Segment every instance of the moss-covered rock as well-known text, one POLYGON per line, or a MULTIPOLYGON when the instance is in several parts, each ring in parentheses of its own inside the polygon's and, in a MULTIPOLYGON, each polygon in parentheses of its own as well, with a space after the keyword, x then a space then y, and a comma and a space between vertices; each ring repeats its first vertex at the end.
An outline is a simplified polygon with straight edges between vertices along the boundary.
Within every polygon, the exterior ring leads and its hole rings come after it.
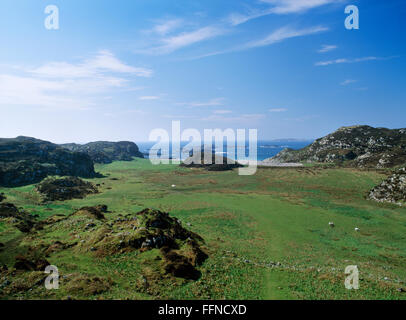
MULTIPOLYGON (((201 247, 204 241, 200 236, 195 233, 184 228, 179 220, 162 211, 151 209, 145 209, 137 213, 127 215, 116 219, 114 222, 101 222, 102 224, 91 223, 92 232, 79 244, 76 249, 82 252, 93 252, 96 256, 103 257, 135 251, 139 251, 140 253, 154 249, 160 249, 162 257, 162 268, 168 273, 176 277, 182 277, 188 279, 197 279, 199 274, 196 267, 202 263, 208 256, 201 247)), ((77 212, 85 212, 81 210, 77 212)))
POLYGON ((22 210, 20 211, 14 204, 10 203, 0 203, 0 219, 11 219, 11 223, 13 223, 17 229, 18 229, 22 232, 27 233, 31 231, 35 227, 37 222, 34 216, 22 210))
POLYGON ((191 156, 184 160, 184 161, 180 166, 191 168, 203 168, 209 171, 226 171, 241 167, 244 167, 238 163, 234 160, 229 158, 220 156, 213 153, 208 154, 202 151, 195 154, 191 154, 191 156))
POLYGON ((76 177, 66 177, 57 179, 53 178, 48 178, 46 179, 36 186, 36 190, 42 195, 44 201, 61 201, 73 199, 83 199, 86 195, 98 193, 98 189, 91 183, 76 177))

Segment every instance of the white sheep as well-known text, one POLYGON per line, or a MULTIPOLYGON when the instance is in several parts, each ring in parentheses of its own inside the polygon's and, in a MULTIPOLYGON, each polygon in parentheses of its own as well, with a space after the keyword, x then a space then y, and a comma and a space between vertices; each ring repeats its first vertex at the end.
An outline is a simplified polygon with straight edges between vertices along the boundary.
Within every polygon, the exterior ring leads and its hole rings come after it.
POLYGON ((357 232, 361 231, 360 230, 357 226, 354 230, 357 232))
POLYGON ((177 186, 173 184, 172 185, 171 187, 174 188, 177 186))
POLYGON ((335 226, 334 222, 329 222, 329 226, 332 228, 336 227, 335 226))

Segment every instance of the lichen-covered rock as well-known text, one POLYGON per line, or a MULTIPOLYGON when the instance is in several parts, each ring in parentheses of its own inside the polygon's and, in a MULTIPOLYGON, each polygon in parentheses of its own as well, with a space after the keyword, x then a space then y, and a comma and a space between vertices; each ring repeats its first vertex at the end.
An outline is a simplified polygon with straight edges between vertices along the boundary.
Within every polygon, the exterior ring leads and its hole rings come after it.
MULTIPOLYGON (((11 218, 16 228, 25 233, 29 232, 36 226, 37 222, 34 216, 23 210, 20 211, 14 204, 10 203, 0 203, 0 219, 11 218)), ((40 227, 40 225, 37 226, 40 227)))
MULTIPOLYGON (((145 209, 137 213, 119 217, 114 222, 100 221, 92 227, 92 231, 89 236, 83 242, 78 245, 77 250, 82 251, 91 252, 100 257, 135 251, 143 252, 155 249, 160 249, 162 256, 162 267, 165 272, 177 277, 181 277, 187 279, 198 279, 200 272, 196 269, 208 256, 201 247, 204 241, 199 235, 184 228, 179 220, 162 211, 151 209, 145 209)), ((71 216, 77 216, 78 214, 85 215, 86 208, 82 208, 71 216)))
POLYGON ((282 151, 276 156, 270 159, 284 163, 299 162, 345 163, 351 166, 362 167, 389 168, 406 163, 406 129, 396 129, 392 130, 384 128, 375 128, 368 126, 352 126, 350 127, 343 127, 331 134, 317 140, 308 146, 300 150, 286 149, 282 151))
POLYGON ((89 156, 85 154, 77 152, 72 152, 57 145, 49 142, 27 137, 18 137, 14 139, 0 139, 0 186, 9 187, 21 186, 36 183, 51 175, 68 176, 76 176, 88 178, 94 177, 95 174, 93 162, 89 156))
POLYGON ((61 201, 73 199, 83 199, 86 195, 98 193, 98 189, 91 183, 83 180, 76 177, 66 177, 61 179, 48 178, 44 180, 36 186, 36 190, 42 195, 44 201, 61 201))
POLYGON ((369 192, 368 197, 369 199, 380 202, 384 202, 395 203, 401 205, 406 202, 406 168, 402 168, 385 180, 379 185, 374 188, 369 192))
POLYGON ((87 153, 95 163, 101 163, 105 164, 110 163, 114 161, 129 161, 133 160, 133 157, 144 158, 143 154, 140 152, 138 147, 135 143, 127 141, 115 142, 97 141, 99 142, 93 142, 83 145, 71 143, 72 144, 62 144, 61 146, 71 151, 87 153))
POLYGON ((99 206, 87 207, 83 207, 73 213, 72 215, 81 216, 85 216, 96 219, 101 220, 105 219, 105 217, 104 213, 107 213, 108 209, 109 208, 105 205, 97 205, 99 206))

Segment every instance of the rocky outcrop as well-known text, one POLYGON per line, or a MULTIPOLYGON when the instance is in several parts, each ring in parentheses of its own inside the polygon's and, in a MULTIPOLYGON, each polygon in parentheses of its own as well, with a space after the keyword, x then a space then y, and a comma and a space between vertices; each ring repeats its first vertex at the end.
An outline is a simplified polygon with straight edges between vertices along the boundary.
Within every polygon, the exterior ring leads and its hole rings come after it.
POLYGON ((95 163, 101 163, 105 164, 110 163, 114 161, 132 161, 133 157, 144 158, 143 154, 140 152, 138 147, 135 143, 126 141, 116 142, 110 142, 101 141, 97 142, 93 142, 86 144, 82 145, 78 144, 64 144, 60 146, 71 151, 87 153, 95 163))
POLYGON ((98 193, 98 189, 91 183, 83 180, 76 177, 67 177, 58 179, 48 178, 44 180, 36 186, 36 190, 40 193, 43 198, 43 202, 54 201, 61 201, 73 199, 80 199, 84 198, 87 194, 94 194, 98 193))
POLYGON ((374 188, 369 192, 368 197, 369 199, 380 202, 385 202, 394 203, 402 205, 406 202, 406 168, 402 168, 385 180, 379 185, 374 188))
POLYGON ((352 126, 350 127, 343 127, 331 134, 317 140, 308 146, 299 150, 285 149, 276 156, 270 159, 281 163, 300 162, 344 163, 351 166, 362 167, 389 168, 406 163, 406 129, 397 129, 375 128, 368 126, 352 126))
POLYGON ((13 139, 0 139, 0 186, 9 187, 21 186, 36 183, 50 175, 71 176, 78 176, 88 178, 94 177, 95 174, 93 162, 89 156, 82 153, 69 151, 53 143, 32 138, 26 137, 18 137, 13 139))
POLYGON ((67 219, 73 219, 79 216, 92 219, 93 223, 87 224, 86 229, 91 232, 91 236, 79 246, 79 250, 93 251, 96 256, 108 256, 136 251, 143 252, 155 249, 160 249, 162 262, 163 273, 171 274, 176 277, 197 280, 201 274, 197 268, 200 265, 209 257, 201 247, 204 242, 203 238, 197 234, 184 228, 180 220, 170 216, 168 213, 152 209, 145 209, 139 212, 127 214, 126 216, 121 216, 113 222, 105 221, 103 213, 107 211, 107 206, 99 206, 81 208, 67 219))
POLYGON ((235 168, 243 167, 244 166, 233 160, 229 158, 220 156, 213 153, 209 153, 208 155, 203 151, 202 151, 195 154, 191 153, 191 156, 184 160, 180 166, 191 168, 203 168, 209 171, 226 171, 231 170, 235 168))
POLYGON ((0 203, 0 220, 3 219, 12 218, 13 222, 17 228, 22 232, 27 233, 31 231, 34 227, 36 223, 35 217, 23 210, 19 210, 14 204, 10 203, 0 203))

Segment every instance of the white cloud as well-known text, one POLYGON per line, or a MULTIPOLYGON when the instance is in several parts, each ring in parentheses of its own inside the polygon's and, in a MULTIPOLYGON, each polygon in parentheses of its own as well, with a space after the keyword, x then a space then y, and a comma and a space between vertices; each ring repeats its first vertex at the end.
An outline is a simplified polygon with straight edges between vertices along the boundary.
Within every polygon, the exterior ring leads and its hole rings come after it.
POLYGON ((157 100, 161 98, 157 96, 142 96, 138 98, 140 99, 138 100, 142 100, 146 101, 151 100, 157 100))
POLYGON ((196 102, 181 103, 177 103, 177 105, 181 105, 193 107, 201 107, 220 106, 224 104, 224 98, 216 98, 208 101, 196 102))
POLYGON ((66 90, 69 89, 69 84, 64 82, 45 80, 28 77, 24 77, 12 75, 0 74, 0 105, 8 107, 15 105, 27 105, 43 107, 47 108, 50 107, 66 108, 85 109, 94 104, 87 99, 74 97, 66 94, 66 90))
POLYGON ((321 49, 317 51, 320 53, 324 53, 332 51, 338 48, 336 45, 322 45, 321 49))
POLYGON ((302 13, 308 10, 329 4, 338 3, 346 0, 260 0, 261 2, 272 5, 271 7, 264 9, 250 9, 247 13, 243 14, 237 13, 232 13, 227 19, 230 24, 234 26, 239 25, 254 19, 273 14, 285 14, 302 13))
POLYGON ((367 57, 352 59, 342 58, 333 60, 323 61, 321 61, 314 64, 317 66, 325 66, 337 64, 350 63, 354 63, 368 61, 372 61, 381 60, 385 58, 374 57, 376 56, 369 56, 371 57, 367 57))
POLYGON ((231 25, 236 26, 242 24, 251 20, 265 16, 273 13, 272 9, 261 10, 255 9, 251 9, 248 13, 244 14, 238 13, 234 13, 230 14, 227 20, 231 25))
POLYGON ((269 112, 275 113, 279 113, 288 111, 288 109, 286 108, 271 108, 273 109, 269 109, 269 112))
POLYGON ((315 34, 330 30, 326 27, 322 26, 316 26, 308 28, 300 29, 296 29, 289 26, 285 26, 276 30, 270 34, 266 37, 262 39, 257 40, 232 48, 226 50, 213 52, 194 57, 189 60, 199 59, 212 56, 241 51, 247 50, 253 48, 267 46, 292 38, 315 34))
POLYGON ((230 110, 216 110, 212 112, 215 114, 229 114, 233 112, 230 110))
POLYGON ((158 54, 156 55, 164 54, 168 54, 185 47, 187 47, 200 42, 208 40, 226 33, 225 29, 214 26, 206 26, 193 31, 188 32, 184 32, 173 36, 167 37, 160 39, 161 44, 155 47, 150 48, 146 50, 142 50, 141 52, 151 54, 158 54))
POLYGON ((131 74, 142 77, 149 77, 153 74, 151 69, 133 67, 123 63, 113 55, 110 51, 102 50, 94 57, 85 61, 85 62, 78 64, 72 64, 65 62, 51 62, 37 68, 28 71, 34 74, 42 77, 71 78, 83 78, 96 76, 105 72, 122 73, 131 74))
POLYGON ((261 2, 267 3, 275 6, 272 9, 272 13, 279 14, 283 14, 298 13, 306 11, 315 8, 329 4, 342 2, 342 0, 261 0, 261 2))
POLYGON ((283 27, 273 32, 266 37, 262 39, 251 42, 246 45, 248 48, 257 47, 267 46, 287 39, 304 36, 318 33, 329 30, 328 28, 323 26, 315 26, 308 28, 300 29, 296 29, 289 27, 283 27))
POLYGON ((107 95, 111 97, 110 93, 117 89, 124 90, 129 88, 129 84, 131 80, 128 76, 139 76, 144 77, 149 76, 153 73, 150 69, 136 68, 125 64, 119 60, 109 51, 100 51, 95 57, 76 64, 65 62, 51 62, 35 68, 17 68, 12 74, 4 72, 0 74, 0 105, 10 106, 11 105, 23 105, 59 109, 63 108, 74 109, 82 109, 91 107, 96 105, 99 100, 105 100, 107 95), (117 77, 115 74, 121 74, 117 77))
POLYGON ((93 59, 88 60, 86 64, 87 64, 90 69, 97 70, 112 72, 124 73, 128 73, 133 74, 137 76, 144 77, 150 77, 152 74, 152 70, 144 68, 139 68, 130 66, 125 64, 118 59, 110 52, 105 50, 99 52, 99 54, 93 59))
POLYGON ((340 85, 345 86, 346 86, 353 83, 357 82, 357 80, 349 79, 346 80, 340 83, 340 85))
POLYGON ((160 35, 164 36, 177 29, 183 25, 183 20, 181 19, 171 19, 164 21, 156 25, 151 31, 160 35))

